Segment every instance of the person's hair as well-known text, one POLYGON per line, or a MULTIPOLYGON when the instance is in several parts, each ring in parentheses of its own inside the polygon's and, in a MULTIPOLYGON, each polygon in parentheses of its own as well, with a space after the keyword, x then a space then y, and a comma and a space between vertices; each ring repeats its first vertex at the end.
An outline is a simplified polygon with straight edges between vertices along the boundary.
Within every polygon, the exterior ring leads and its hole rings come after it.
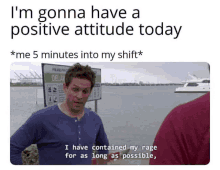
POLYGON ((95 83, 96 76, 94 71, 92 70, 90 66, 86 65, 87 66, 84 66, 78 63, 74 64, 72 67, 71 66, 68 70, 65 75, 65 83, 67 87, 68 87, 74 77, 75 78, 86 79, 90 81, 91 83, 91 91, 93 87, 94 87, 95 83))

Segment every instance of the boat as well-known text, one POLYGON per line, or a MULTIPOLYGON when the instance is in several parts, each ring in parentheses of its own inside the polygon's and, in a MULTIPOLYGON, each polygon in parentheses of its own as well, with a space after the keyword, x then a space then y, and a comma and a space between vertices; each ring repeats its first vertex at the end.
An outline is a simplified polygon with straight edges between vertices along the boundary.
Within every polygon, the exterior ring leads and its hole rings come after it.
POLYGON ((197 76, 193 75, 192 76, 189 72, 188 74, 191 78, 192 79, 182 82, 184 83, 183 87, 179 87, 175 89, 175 93, 205 93, 210 92, 210 78, 198 78, 197 76))

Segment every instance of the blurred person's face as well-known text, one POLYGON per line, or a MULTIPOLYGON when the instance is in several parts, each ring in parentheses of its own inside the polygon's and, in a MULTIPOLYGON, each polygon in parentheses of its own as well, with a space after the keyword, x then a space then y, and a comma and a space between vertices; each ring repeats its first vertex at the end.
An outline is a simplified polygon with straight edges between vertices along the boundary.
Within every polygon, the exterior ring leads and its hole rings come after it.
POLYGON ((91 92, 91 82, 88 80, 87 79, 73 78, 71 82, 68 87, 67 87, 65 83, 64 82, 63 88, 64 92, 66 95, 66 101, 65 101, 67 105, 70 112, 74 114, 77 114, 82 113, 83 110, 89 96, 91 92))

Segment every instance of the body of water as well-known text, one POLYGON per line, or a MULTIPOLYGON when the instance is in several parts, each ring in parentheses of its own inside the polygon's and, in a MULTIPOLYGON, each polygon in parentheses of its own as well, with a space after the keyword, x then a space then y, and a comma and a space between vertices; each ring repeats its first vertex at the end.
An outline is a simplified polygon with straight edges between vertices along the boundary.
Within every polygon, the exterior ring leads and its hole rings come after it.
MULTIPOLYGON (((139 146, 138 152, 141 152, 141 146, 145 146, 152 145, 155 136, 162 122, 169 112, 175 107, 179 105, 190 101, 203 95, 198 93, 174 93, 174 91, 177 86, 102 86, 102 99, 98 101, 98 113, 102 119, 104 127, 109 139, 110 145, 127 145, 128 147, 132 145, 139 146)), ((10 102, 10 131, 11 135, 30 117, 32 113, 44 107, 43 100, 43 94, 38 94, 42 92, 42 87, 11 87, 10 102), (36 96, 36 89, 38 93, 36 96)), ((94 101, 86 103, 86 107, 91 107, 94 111, 94 101)))

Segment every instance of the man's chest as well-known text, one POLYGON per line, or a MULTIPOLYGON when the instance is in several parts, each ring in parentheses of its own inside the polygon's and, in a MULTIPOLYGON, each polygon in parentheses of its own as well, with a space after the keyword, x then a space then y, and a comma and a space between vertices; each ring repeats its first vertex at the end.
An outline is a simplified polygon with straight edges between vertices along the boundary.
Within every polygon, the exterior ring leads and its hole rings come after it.
POLYGON ((94 121, 88 121, 86 120, 82 121, 78 121, 77 118, 72 120, 71 121, 63 119, 58 120, 54 127, 50 127, 52 128, 52 135, 55 141, 60 141, 63 143, 72 145, 76 145, 89 146, 94 144, 100 125, 100 124, 94 121))

